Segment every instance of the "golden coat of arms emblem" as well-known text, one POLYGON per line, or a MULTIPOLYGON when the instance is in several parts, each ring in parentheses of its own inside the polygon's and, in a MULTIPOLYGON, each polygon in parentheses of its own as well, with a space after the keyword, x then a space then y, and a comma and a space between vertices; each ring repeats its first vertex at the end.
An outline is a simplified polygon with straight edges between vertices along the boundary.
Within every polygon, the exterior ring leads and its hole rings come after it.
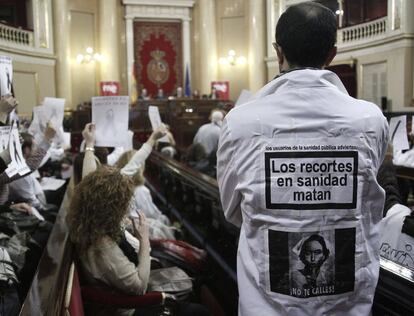
POLYGON ((157 49, 157 50, 152 51, 150 54, 152 58, 152 60, 148 63, 147 68, 147 73, 149 80, 158 86, 158 87, 165 83, 168 80, 170 71, 168 63, 163 59, 165 55, 165 52, 161 51, 157 49))

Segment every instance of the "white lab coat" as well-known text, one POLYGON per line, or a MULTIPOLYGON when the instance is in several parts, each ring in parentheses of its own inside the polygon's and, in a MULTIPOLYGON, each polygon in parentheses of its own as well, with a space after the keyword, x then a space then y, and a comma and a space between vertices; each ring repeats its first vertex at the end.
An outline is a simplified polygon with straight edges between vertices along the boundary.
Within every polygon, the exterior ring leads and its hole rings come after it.
POLYGON ((388 124, 377 105, 350 97, 338 77, 330 71, 303 69, 286 73, 263 87, 250 101, 231 110, 224 120, 218 150, 218 180, 223 209, 227 220, 241 227, 238 251, 239 316, 302 315, 369 315, 379 274, 379 228, 384 202, 384 192, 376 180, 376 175, 385 155, 388 137, 388 124), (317 259, 313 267, 311 261, 317 259))
POLYGON ((197 132, 194 138, 193 142, 194 144, 198 143, 202 145, 204 148, 207 156, 209 155, 213 152, 217 150, 218 143, 220 135, 220 126, 216 123, 209 123, 201 126, 197 132))

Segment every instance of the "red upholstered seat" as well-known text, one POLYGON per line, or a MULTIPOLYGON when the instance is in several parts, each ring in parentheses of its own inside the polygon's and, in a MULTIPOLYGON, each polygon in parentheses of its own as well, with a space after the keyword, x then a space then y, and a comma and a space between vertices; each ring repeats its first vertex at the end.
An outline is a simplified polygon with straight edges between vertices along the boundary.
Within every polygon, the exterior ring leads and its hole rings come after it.
POLYGON ((85 316, 84 311, 82 298, 81 294, 81 290, 78 273, 77 272, 74 263, 72 263, 69 271, 69 275, 67 284, 67 288, 65 298, 65 314, 72 316, 85 316))
POLYGON ((90 302, 104 305, 115 306, 121 308, 137 308, 150 306, 163 305, 165 301, 166 295, 161 292, 150 292, 143 295, 128 295, 117 293, 106 288, 95 286, 80 286, 79 276, 74 263, 72 263, 70 267, 65 298, 65 315, 72 316, 85 316, 83 302, 90 302))
POLYGON ((164 294, 161 292, 150 292, 143 295, 129 295, 121 294, 106 290, 100 287, 90 286, 82 286, 82 296, 85 301, 97 303, 104 305, 117 306, 121 308, 137 308, 147 306, 162 305, 164 302, 164 294))

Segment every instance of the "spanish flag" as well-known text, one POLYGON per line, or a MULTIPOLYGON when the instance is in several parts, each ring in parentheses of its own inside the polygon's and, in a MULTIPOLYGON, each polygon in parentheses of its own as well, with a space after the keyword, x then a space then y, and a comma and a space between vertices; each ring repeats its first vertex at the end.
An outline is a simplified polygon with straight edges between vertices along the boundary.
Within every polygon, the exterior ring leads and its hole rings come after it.
POLYGON ((135 61, 133 64, 131 76, 131 88, 130 99, 131 105, 135 105, 137 102, 138 98, 137 83, 136 76, 136 72, 135 61))

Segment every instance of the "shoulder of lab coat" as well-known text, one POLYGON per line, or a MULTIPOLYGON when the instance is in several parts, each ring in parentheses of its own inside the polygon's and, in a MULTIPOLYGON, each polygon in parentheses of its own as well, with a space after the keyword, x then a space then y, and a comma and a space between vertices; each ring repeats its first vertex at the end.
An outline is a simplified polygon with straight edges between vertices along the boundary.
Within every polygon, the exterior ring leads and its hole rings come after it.
POLYGON ((237 175, 237 171, 234 167, 234 163, 233 162, 237 148, 235 140, 233 139, 231 130, 226 119, 225 119, 222 126, 217 154, 217 178, 219 186, 221 200, 224 213, 227 220, 237 226, 240 227, 242 223, 242 216, 240 207, 241 199, 241 194, 237 189, 238 182, 237 175))

